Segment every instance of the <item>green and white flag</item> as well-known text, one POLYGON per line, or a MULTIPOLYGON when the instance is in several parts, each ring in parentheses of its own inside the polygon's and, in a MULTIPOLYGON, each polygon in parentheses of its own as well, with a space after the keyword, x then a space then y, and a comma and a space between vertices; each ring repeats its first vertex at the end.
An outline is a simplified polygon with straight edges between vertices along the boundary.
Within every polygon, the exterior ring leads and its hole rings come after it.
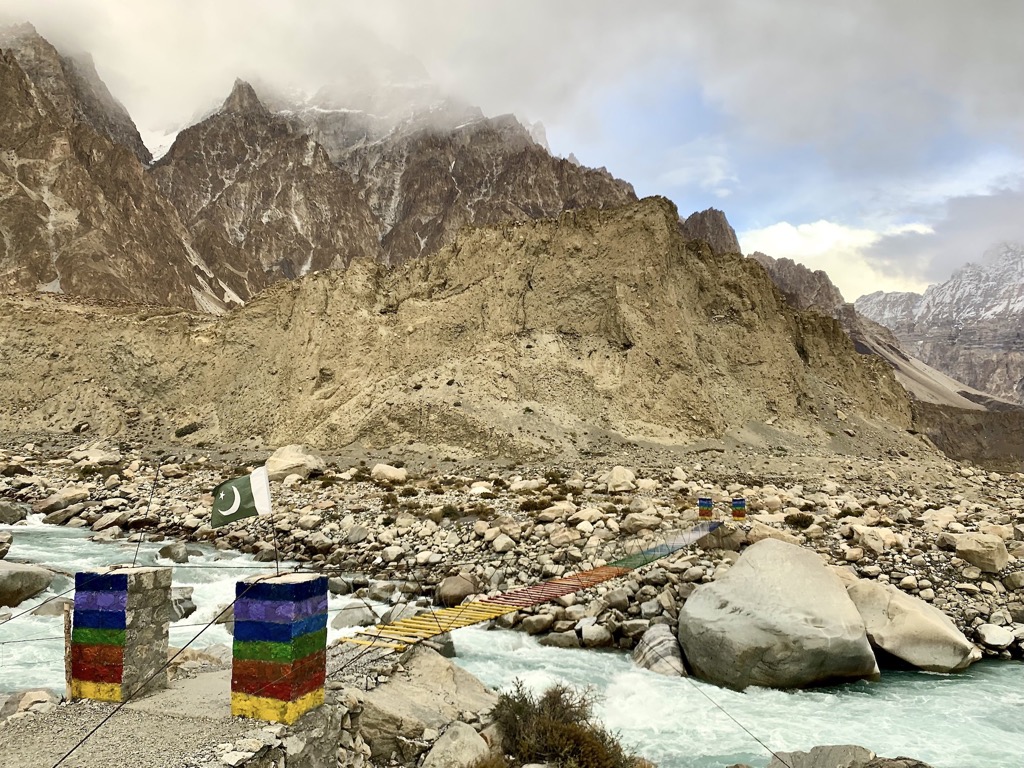
POLYGON ((223 482, 214 488, 211 527, 216 528, 250 516, 271 514, 269 478, 265 467, 260 467, 249 475, 236 478, 223 482))

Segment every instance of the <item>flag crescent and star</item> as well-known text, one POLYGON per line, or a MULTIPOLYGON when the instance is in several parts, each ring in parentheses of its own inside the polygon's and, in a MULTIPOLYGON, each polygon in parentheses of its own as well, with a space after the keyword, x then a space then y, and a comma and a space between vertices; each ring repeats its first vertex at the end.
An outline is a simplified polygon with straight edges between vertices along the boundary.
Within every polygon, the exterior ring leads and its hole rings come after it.
POLYGON ((225 481, 214 488, 211 521, 211 527, 216 528, 251 516, 271 514, 270 490, 268 473, 265 466, 257 469, 250 474, 225 481))

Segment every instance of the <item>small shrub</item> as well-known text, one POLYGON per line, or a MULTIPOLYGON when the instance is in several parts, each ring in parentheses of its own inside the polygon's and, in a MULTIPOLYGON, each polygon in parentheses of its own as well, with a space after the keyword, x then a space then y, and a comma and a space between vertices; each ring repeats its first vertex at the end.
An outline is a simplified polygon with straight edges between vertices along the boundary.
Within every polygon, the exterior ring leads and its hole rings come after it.
POLYGON ((535 698, 517 680, 512 691, 501 695, 491 715, 502 733, 504 751, 519 763, 552 763, 560 768, 640 768, 644 761, 625 752, 615 736, 593 721, 592 714, 594 700, 590 693, 577 691, 563 685, 557 685, 535 698))
POLYGON ((815 522, 813 516, 807 513, 801 512, 797 512, 788 514, 787 514, 784 519, 785 524, 801 530, 805 529, 815 522))
POLYGON ((449 503, 444 505, 441 509, 442 517, 449 518, 458 517, 461 513, 461 509, 457 506, 449 503))
POLYGON ((411 486, 405 486, 400 490, 399 495, 403 497, 408 498, 414 497, 419 495, 418 491, 415 487, 411 486))
POLYGON ((381 499, 381 504, 383 508, 392 508, 398 506, 398 498, 396 494, 388 492, 384 494, 381 499))
POLYGON ((203 423, 198 421, 194 421, 176 429, 174 433, 175 437, 181 438, 194 433, 203 428, 203 423))
POLYGON ((550 504, 549 500, 545 497, 541 497, 539 498, 528 498, 523 500, 520 504, 520 511, 527 512, 540 511, 546 509, 550 504))

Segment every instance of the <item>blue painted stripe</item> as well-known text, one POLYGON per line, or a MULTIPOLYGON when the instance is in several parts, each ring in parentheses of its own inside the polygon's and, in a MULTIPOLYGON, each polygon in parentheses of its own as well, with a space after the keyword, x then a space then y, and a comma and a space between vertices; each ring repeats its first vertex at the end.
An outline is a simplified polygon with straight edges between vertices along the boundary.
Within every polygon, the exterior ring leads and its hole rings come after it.
POLYGON ((104 592, 86 591, 78 590, 74 598, 74 607, 76 611, 125 611, 127 604, 127 591, 104 592))
POLYGON ((287 624, 326 612, 328 608, 328 595, 324 593, 304 600, 294 601, 253 600, 247 597, 236 600, 234 607, 235 621, 271 622, 287 624))
POLYGON ((75 590, 100 591, 106 592, 115 591, 128 591, 128 574, 100 574, 88 572, 77 572, 75 576, 75 590))
POLYGON ((235 621, 234 626, 234 640, 242 642, 271 642, 290 643, 304 635, 323 630, 327 625, 327 614, 325 613, 288 624, 246 621, 235 621))
POLYGON ((73 615, 74 627, 82 629, 105 629, 122 630, 126 628, 126 618, 124 612, 108 611, 74 610, 73 615))
POLYGON ((288 600, 297 602, 327 593, 327 577, 319 577, 306 581, 291 583, 283 583, 263 582, 251 583, 242 581, 236 583, 236 599, 244 597, 251 600, 288 600))

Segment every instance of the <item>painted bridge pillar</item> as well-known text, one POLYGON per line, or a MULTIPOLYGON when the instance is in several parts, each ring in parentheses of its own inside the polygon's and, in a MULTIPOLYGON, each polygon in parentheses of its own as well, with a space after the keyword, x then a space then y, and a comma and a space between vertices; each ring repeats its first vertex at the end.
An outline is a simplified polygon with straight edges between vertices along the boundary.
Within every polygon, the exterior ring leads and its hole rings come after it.
POLYGON ((326 577, 307 574, 287 574, 270 578, 253 577, 237 583, 234 610, 233 664, 231 690, 231 710, 233 715, 289 724, 323 703, 326 672, 326 650, 328 590, 326 577))
POLYGON ((170 567, 139 567, 77 573, 70 652, 70 698, 75 699, 92 699, 115 702, 139 697, 168 686, 168 678, 164 667, 167 663, 172 571, 170 567))

